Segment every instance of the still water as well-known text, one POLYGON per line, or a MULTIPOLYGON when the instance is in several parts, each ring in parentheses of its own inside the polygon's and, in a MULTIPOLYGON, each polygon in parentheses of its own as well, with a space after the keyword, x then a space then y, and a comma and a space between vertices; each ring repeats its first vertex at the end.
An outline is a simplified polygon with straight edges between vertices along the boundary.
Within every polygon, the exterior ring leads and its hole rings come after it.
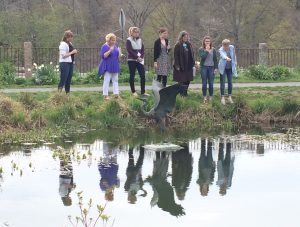
MULTIPOLYGON (((278 140, 274 141, 257 140, 239 136, 206 136, 189 140, 178 140, 167 146, 148 146, 152 144, 144 141, 134 145, 105 141, 99 138, 92 141, 83 139, 79 142, 67 141, 60 143, 32 145, 28 144, 22 147, 1 147, 0 166, 4 172, 0 176, 0 226, 37 227, 49 227, 72 226, 68 218, 69 214, 73 218, 80 215, 77 193, 82 191, 85 205, 91 197, 93 204, 89 214, 94 219, 97 215, 96 204, 106 205, 105 212, 110 218, 107 226, 121 227, 186 226, 209 226, 252 227, 256 226, 269 227, 288 227, 299 226, 300 182, 300 145, 278 140), (57 155, 57 150, 62 150, 64 157, 57 155)), ((96 226, 103 226, 102 221, 96 226)))

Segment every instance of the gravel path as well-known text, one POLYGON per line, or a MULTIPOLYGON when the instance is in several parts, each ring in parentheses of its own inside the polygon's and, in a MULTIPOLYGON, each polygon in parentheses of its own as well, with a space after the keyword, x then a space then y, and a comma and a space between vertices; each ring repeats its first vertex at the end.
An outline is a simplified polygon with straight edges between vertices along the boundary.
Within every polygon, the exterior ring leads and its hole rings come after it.
MULTIPOLYGON (((233 86, 234 88, 251 87, 298 87, 300 86, 300 82, 282 82, 278 83, 234 83, 233 86)), ((42 92, 52 92, 57 90, 57 88, 44 88, 41 87, 37 88, 8 88, 0 89, 0 93, 12 93, 27 92, 31 93, 42 92)), ((71 91, 76 92, 74 91, 89 92, 102 92, 102 85, 101 85, 97 87, 71 87, 71 91)), ((200 90, 201 86, 201 84, 192 84, 191 83, 190 88, 194 90, 200 90)), ((129 91, 131 87, 127 86, 121 86, 119 87, 120 91, 129 91)), ((151 86, 146 86, 146 90, 151 90, 151 86)), ((137 84, 136 87, 137 91, 139 91, 139 84, 137 84)), ((215 87, 218 88, 220 84, 215 84, 215 87)), ((111 86, 110 89, 112 89, 111 86)))

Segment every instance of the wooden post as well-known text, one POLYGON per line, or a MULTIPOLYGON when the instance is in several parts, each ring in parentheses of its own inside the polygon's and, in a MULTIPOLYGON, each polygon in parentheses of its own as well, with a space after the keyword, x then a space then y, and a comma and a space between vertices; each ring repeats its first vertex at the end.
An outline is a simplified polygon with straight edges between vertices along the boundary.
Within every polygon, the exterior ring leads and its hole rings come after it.
POLYGON ((32 75, 33 58, 32 57, 32 43, 30 42, 24 42, 24 65, 25 73, 25 77, 31 77, 32 75))
POLYGON ((268 48, 266 43, 259 43, 259 65, 268 65, 268 48))

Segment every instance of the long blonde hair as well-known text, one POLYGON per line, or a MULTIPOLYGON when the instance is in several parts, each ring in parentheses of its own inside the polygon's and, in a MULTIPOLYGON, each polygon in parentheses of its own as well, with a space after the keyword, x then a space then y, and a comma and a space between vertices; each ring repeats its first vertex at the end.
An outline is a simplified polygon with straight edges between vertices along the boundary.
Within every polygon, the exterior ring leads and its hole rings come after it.
POLYGON ((129 36, 132 36, 132 33, 135 32, 140 32, 140 29, 137 27, 130 27, 128 31, 129 36))

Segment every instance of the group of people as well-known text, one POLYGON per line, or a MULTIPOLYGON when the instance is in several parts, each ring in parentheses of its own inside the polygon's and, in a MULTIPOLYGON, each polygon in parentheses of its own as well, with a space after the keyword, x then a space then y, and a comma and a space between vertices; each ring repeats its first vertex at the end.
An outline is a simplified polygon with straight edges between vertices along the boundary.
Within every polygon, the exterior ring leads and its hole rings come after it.
MULTIPOLYGON (((167 87, 167 79, 170 72, 173 71, 173 80, 180 84, 180 96, 186 96, 190 82, 194 79, 196 72, 196 68, 199 67, 202 80, 202 91, 204 104, 212 100, 214 89, 214 77, 219 70, 220 78, 220 87, 221 103, 226 105, 225 94, 225 82, 227 76, 228 88, 228 102, 233 104, 232 95, 232 77, 237 74, 237 64, 235 51, 235 47, 230 44, 230 40, 226 39, 222 40, 222 46, 217 50, 213 45, 212 39, 208 36, 204 37, 199 51, 200 65, 196 65, 194 51, 192 44, 191 45, 189 34, 185 31, 180 32, 176 43, 174 47, 174 59, 173 68, 171 71, 169 53, 171 49, 168 39, 168 30, 165 28, 159 28, 159 38, 154 42, 154 66, 157 77, 156 79, 162 83, 163 87, 167 87)), ((105 100, 110 100, 109 87, 110 81, 112 81, 114 98, 119 98, 119 90, 118 79, 120 71, 120 57, 122 56, 121 49, 116 45, 117 37, 112 32, 105 37, 106 42, 101 46, 100 53, 101 60, 98 72, 99 76, 103 76, 103 95, 105 100)), ((130 77, 129 80, 130 88, 133 96, 138 97, 135 87, 135 75, 137 70, 140 78, 141 96, 148 96, 145 89, 145 71, 144 64, 145 50, 143 41, 140 36, 140 29, 137 27, 129 27, 129 36, 126 41, 127 59, 130 77)), ((69 30, 65 32, 62 42, 59 47, 60 52, 59 57, 61 77, 58 87, 60 92, 64 86, 66 93, 69 93, 73 69, 74 55, 79 52, 73 48, 72 41, 73 33, 69 30)))

